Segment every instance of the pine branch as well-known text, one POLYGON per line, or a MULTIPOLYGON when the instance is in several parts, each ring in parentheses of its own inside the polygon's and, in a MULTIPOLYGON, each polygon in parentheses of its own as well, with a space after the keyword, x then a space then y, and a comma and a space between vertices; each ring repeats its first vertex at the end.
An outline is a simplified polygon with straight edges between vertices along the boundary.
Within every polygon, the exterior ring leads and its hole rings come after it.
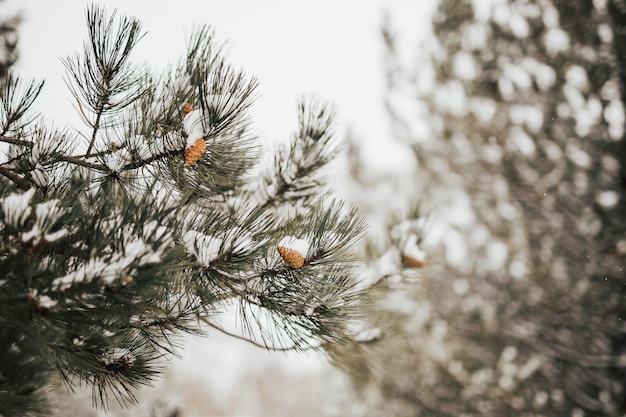
POLYGON ((146 71, 131 69, 129 59, 130 53, 142 37, 140 21, 123 16, 115 27, 116 10, 109 18, 99 7, 93 6, 87 10, 87 24, 89 32, 89 42, 85 44, 83 57, 77 56, 65 59, 64 63, 69 73, 66 83, 77 101, 82 112, 83 106, 94 112, 94 120, 88 122, 92 130, 86 153, 89 154, 93 148, 105 115, 119 111, 130 105, 146 92, 144 81, 147 77, 146 71))
POLYGON ((27 147, 31 147, 33 146, 33 142, 28 141, 2 135, 0 135, 0 141, 11 144, 16 145, 27 147))
POLYGON ((24 86, 24 81, 16 76, 12 70, 5 76, 0 78, 0 120, 2 120, 2 126, 0 132, 0 136, 4 136, 11 131, 18 131, 31 123, 33 119, 25 119, 26 114, 40 93, 44 85, 44 81, 37 82, 33 80, 28 81, 24 86))
POLYGON ((269 189, 264 199, 263 206, 269 208, 285 203, 298 201, 302 203, 308 203, 311 197, 316 194, 322 185, 321 181, 316 178, 319 171, 338 154, 338 149, 336 143, 335 130, 332 109, 327 105, 311 99, 303 99, 299 104, 299 128, 288 150, 281 147, 276 154, 272 170, 264 177, 269 189))
POLYGON ((13 171, 5 167, 0 166, 0 174, 1 174, 10 180, 14 183, 21 189, 25 191, 32 187, 29 181, 26 180, 18 175, 13 171))

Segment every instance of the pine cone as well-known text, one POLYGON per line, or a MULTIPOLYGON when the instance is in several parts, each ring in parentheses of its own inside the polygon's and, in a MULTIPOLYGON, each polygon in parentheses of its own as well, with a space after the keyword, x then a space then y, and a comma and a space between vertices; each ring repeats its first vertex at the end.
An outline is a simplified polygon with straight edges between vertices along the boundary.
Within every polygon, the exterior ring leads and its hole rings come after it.
POLYGON ((188 166, 192 165, 201 158, 204 153, 206 149, 206 141, 202 138, 198 138, 193 145, 185 149, 185 165, 188 166))
POLYGON ((184 103, 183 108, 183 114, 185 115, 193 111, 193 107, 188 103, 184 103))
POLYGON ((405 266, 415 268, 420 268, 425 266, 426 262, 422 259, 418 259, 410 256, 404 255, 402 257, 402 261, 405 266))
POLYGON ((296 269, 301 268, 304 264, 305 260, 304 256, 295 250, 280 246, 277 246, 277 250, 280 255, 285 262, 292 267, 296 269))

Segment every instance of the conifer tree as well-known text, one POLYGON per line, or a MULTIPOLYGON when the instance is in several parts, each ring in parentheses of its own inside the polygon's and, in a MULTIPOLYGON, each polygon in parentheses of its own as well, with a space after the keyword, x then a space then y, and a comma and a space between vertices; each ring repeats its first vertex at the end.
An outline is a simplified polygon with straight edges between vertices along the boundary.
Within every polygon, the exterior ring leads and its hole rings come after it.
POLYGON ((338 150, 331 106, 310 98, 301 100, 296 131, 288 145, 278 145, 272 160, 265 164, 252 132, 248 111, 256 93, 257 80, 228 64, 211 28, 199 27, 190 38, 186 54, 162 75, 132 61, 131 53, 144 35, 139 20, 93 7, 87 9, 88 38, 81 53, 65 58, 66 82, 86 129, 78 131, 48 127, 44 118, 30 110, 45 83, 24 79, 10 71, 0 81, 0 139, 3 155, 0 165, 0 383, 0 415, 47 415, 44 391, 49 382, 60 377, 69 388, 84 384, 92 387, 95 406, 106 407, 110 397, 122 403, 135 401, 133 390, 161 375, 167 356, 176 353, 178 333, 220 330, 215 318, 227 308, 237 308, 247 340, 273 349, 322 349, 354 339, 355 321, 360 318, 364 289, 355 281, 351 248, 365 224, 353 208, 332 197, 320 173, 338 150))
MULTIPOLYGON (((626 170, 624 125, 625 115, 624 1, 590 1, 511 0, 504 2, 442 0, 433 21, 433 35, 416 50, 417 64, 411 67, 397 49, 398 39, 390 25, 383 34, 388 47, 388 103, 396 138, 410 146, 419 164, 420 185, 415 198, 425 196, 441 221, 440 244, 432 246, 428 255, 446 268, 426 269, 426 288, 404 304, 384 302, 396 315, 397 325, 413 335, 399 341, 392 361, 376 375, 382 398, 366 415, 447 416, 563 415, 580 416, 622 416, 626 412, 624 318, 626 236, 624 179, 626 170)), ((383 338, 379 349, 387 349, 383 338)))

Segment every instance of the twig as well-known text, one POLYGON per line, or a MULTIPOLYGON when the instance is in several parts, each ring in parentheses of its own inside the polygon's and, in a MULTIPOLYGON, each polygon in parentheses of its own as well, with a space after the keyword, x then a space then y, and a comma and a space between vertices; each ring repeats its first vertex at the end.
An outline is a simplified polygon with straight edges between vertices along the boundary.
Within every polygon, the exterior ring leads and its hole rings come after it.
MULTIPOLYGON (((108 94, 104 98, 100 96, 98 97, 98 101, 96 109, 96 118, 95 122, 91 125, 92 129, 92 136, 86 152, 86 155, 90 153, 95 143, 98 131, 100 127, 100 122, 105 110, 104 109, 105 105, 108 100, 108 94)), ((110 86, 110 80, 105 80, 107 90, 110 86)))
POLYGON ((0 135, 0 141, 15 145, 24 146, 29 146, 31 147, 35 144, 32 142, 26 141, 18 139, 8 137, 4 135, 0 135))
MULTIPOLYGON (((85 161, 83 158, 99 155, 98 154, 88 155, 76 157, 74 156, 70 156, 55 152, 54 156, 58 158, 58 160, 102 171, 108 171, 107 167, 101 164, 96 164, 85 161)), ((0 135, 0 142, 3 142, 15 145, 21 146, 30 147, 34 146, 34 142, 27 141, 8 137, 6 136, 0 135)), ((43 165, 49 165, 58 161, 51 161, 43 165)), ((3 175, 7 176, 4 172, 3 175)))
POLYGON ((165 152, 155 155, 145 159, 141 159, 140 161, 134 161, 125 165, 121 170, 125 171, 133 169, 138 169, 150 164, 155 161, 163 159, 174 156, 180 154, 180 150, 166 150, 165 152))
POLYGON ((253 340, 237 334, 228 331, 217 325, 206 318, 201 317, 199 319, 211 327, 227 335, 235 338, 249 343, 257 347, 265 349, 276 352, 285 352, 299 350, 301 351, 317 349, 323 345, 313 346, 299 347, 295 345, 287 347, 277 347, 259 343, 253 340))
MULTIPOLYGON (((79 157, 68 156, 61 154, 57 154, 59 160, 73 164, 96 170, 103 171, 110 171, 105 165, 101 164, 92 163, 85 160, 79 157)), ((51 161, 50 164, 55 162, 57 161, 51 161)))
POLYGON ((12 181, 21 189, 25 191, 31 188, 32 186, 29 181, 19 176, 11 170, 4 167, 0 166, 0 174, 6 177, 12 181))

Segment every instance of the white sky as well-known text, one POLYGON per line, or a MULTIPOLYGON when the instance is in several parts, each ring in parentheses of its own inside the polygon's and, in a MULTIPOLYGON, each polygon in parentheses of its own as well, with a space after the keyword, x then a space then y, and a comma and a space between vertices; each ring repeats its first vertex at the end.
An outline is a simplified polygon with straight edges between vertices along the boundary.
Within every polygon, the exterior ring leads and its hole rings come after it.
MULTIPOLYGON (((397 30, 411 48, 417 44, 417 37, 428 28, 433 0, 318 0, 314 1, 274 0, 259 1, 251 0, 187 0, 182 2, 138 0, 100 0, 99 4, 139 18, 147 34, 134 53, 135 60, 146 62, 156 69, 165 68, 166 63, 175 61, 184 54, 188 36, 196 25, 209 23, 216 31, 219 37, 229 41, 229 52, 233 63, 244 68, 247 73, 260 78, 259 97, 252 110, 257 130, 263 140, 286 139, 296 126, 296 104, 299 96, 312 93, 321 98, 331 100, 336 104, 341 130, 349 129, 365 142, 389 135, 383 106, 383 48, 380 33, 384 11, 389 12, 397 30)), ((81 50, 86 34, 85 9, 89 2, 74 0, 6 0, 5 4, 11 10, 22 10, 24 18, 20 31, 20 57, 16 70, 22 75, 46 80, 46 86, 35 107, 54 121, 55 126, 83 127, 72 106, 71 97, 63 82, 64 68, 59 59, 81 50)))

